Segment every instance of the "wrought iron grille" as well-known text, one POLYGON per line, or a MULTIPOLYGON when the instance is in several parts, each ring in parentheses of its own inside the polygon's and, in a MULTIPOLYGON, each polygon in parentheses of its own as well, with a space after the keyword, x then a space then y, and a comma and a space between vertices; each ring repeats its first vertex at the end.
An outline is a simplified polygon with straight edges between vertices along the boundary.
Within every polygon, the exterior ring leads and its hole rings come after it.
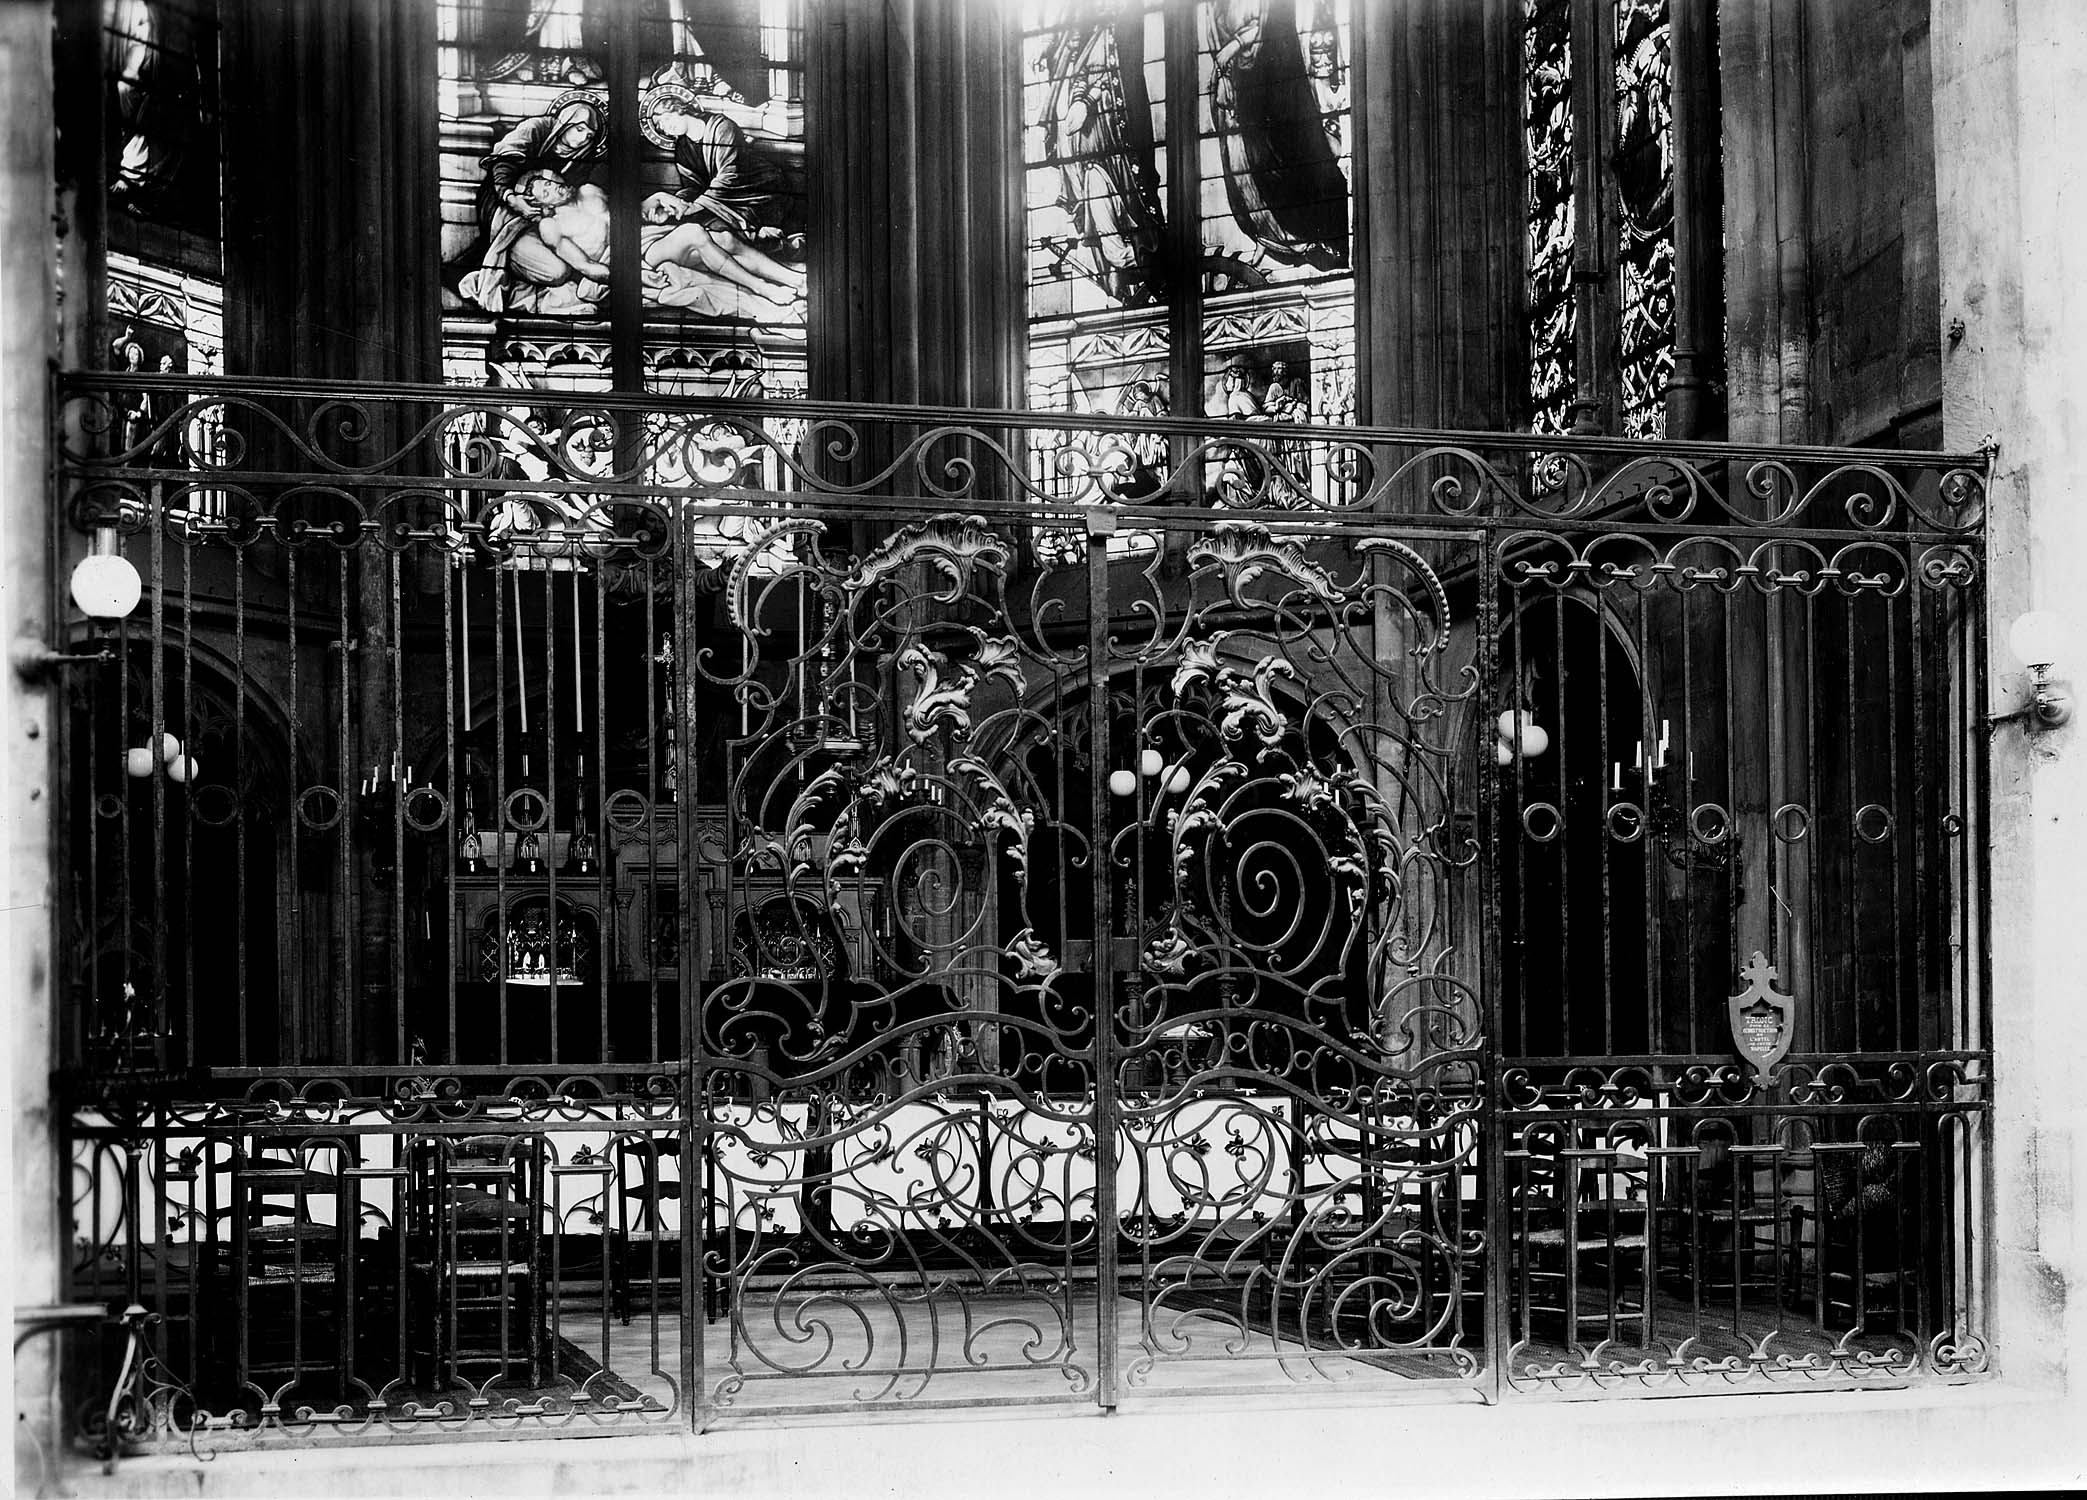
POLYGON ((1224 424, 206 380, 154 384, 154 431, 121 426, 137 377, 72 376, 62 384, 64 514, 145 573, 145 603, 74 683, 67 736, 67 1075, 78 1299, 145 1309, 77 1379, 96 1441, 193 1443, 716 1423, 747 1414, 991 1402, 1097 1401, 1301 1385, 1397 1394, 1748 1388, 1957 1377, 1983 1368, 1984 1155, 1990 1102, 1981 917, 1983 459, 1224 424), (1119 490, 1126 447, 1187 455, 1119 490), (1221 510, 1199 504, 1218 461, 1250 489, 1221 510), (1335 500, 1297 482, 1303 466, 1346 476, 1335 500))

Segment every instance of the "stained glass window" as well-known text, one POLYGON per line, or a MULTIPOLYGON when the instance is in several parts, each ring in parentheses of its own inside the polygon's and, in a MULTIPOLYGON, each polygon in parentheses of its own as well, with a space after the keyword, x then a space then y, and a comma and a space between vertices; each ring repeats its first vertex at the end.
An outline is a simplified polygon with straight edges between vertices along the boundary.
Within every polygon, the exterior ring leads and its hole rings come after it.
POLYGON ((1133 0, 1064 0, 1030 7, 1024 39, 1024 103, 1030 316, 1049 333, 1031 340, 1030 404, 1066 411, 1165 410, 1168 373, 1165 176, 1168 125, 1163 18, 1158 6, 1133 0))
MULTIPOLYGON (((102 9, 102 63, 108 107, 105 123, 108 250, 106 291, 107 367, 117 372, 223 374, 223 318, 219 24, 215 0, 107 0, 102 9)), ((163 466, 197 466, 224 456, 222 415, 214 411, 179 424, 171 420, 184 404, 179 394, 141 389, 120 394, 121 420, 112 437, 125 448, 135 448, 156 434, 150 457, 163 466)), ((169 503, 210 513, 223 509, 221 491, 176 488, 169 503)))
POLYGON ((172 268, 197 278, 221 275, 221 176, 218 18, 216 0, 106 0, 103 9, 104 74, 109 88, 106 134, 110 249, 140 261, 172 268))
POLYGON ((807 220, 802 19, 798 0, 676 0, 666 28, 669 56, 643 74, 637 94, 643 139, 640 248, 647 388, 686 394, 801 395, 804 385, 807 220))
POLYGON ((1615 391, 1618 410, 1599 415, 1625 436, 1664 436, 1666 386, 1672 374, 1675 331, 1671 33, 1667 0, 1523 0, 1524 143, 1527 173, 1525 291, 1531 361, 1529 392, 1535 431, 1559 432, 1572 425, 1582 386, 1615 391), (1603 369, 1579 370, 1583 320, 1591 318, 1603 369), (1585 180, 1575 174, 1576 152, 1593 155, 1595 172, 1585 180), (1615 265, 1579 265, 1589 253, 1614 254, 1615 265), (1604 59, 1592 76, 1575 60, 1604 59), (1595 140, 1575 140, 1590 123, 1595 140))
POLYGON ((802 20, 799 0, 679 0, 634 10, 628 27, 612 26, 620 0, 445 0, 440 9, 442 243, 446 357, 450 379, 563 390, 611 385, 613 289, 625 275, 637 278, 642 371, 623 371, 621 383, 682 393, 777 394, 802 390, 806 279, 802 20), (618 107, 637 112, 638 161, 613 161, 611 119, 618 107), (616 223, 638 220, 636 264, 620 266, 616 223))
POLYGON ((1664 394, 1674 364, 1674 251, 1670 36, 1666 0, 1619 0, 1616 15, 1615 73, 1616 141, 1613 159, 1618 208, 1621 285, 1621 326, 1619 359, 1623 428, 1626 436, 1658 438, 1665 434, 1664 394))
MULTIPOLYGON (((620 387, 687 396, 766 397, 802 395, 806 377, 805 67, 801 0, 442 0, 438 13, 445 378, 516 390, 516 405, 485 433, 525 471, 538 450, 613 459, 614 440, 576 429, 558 394, 620 387), (613 129, 619 109, 635 116, 635 131, 613 129), (635 137, 634 161, 618 159, 618 141, 635 137)), ((767 442, 724 422, 691 432, 688 414, 652 412, 646 453, 660 485, 790 487, 783 459, 800 425, 785 417, 767 421, 767 442)), ((698 549, 723 556, 749 525, 721 515, 698 549)), ((460 425, 452 440, 467 447, 475 435, 460 425)))
POLYGON ((1525 0, 1524 111, 1527 170, 1526 302, 1532 363, 1530 389, 1534 430, 1561 433, 1571 424, 1569 407, 1574 395, 1576 308, 1572 276, 1576 218, 1573 178, 1573 121, 1571 105, 1571 0, 1525 0))
MULTIPOLYGON (((1345 6, 1321 0, 1206 0, 1200 5, 1199 198, 1202 263, 1203 414, 1251 420, 1347 424, 1353 422, 1354 294, 1350 265, 1351 161, 1349 114, 1350 33, 1345 6)), ((1275 444, 1272 449, 1284 472, 1272 486, 1254 466, 1226 461, 1210 477, 1213 503, 1309 503, 1338 485, 1325 471, 1325 455, 1304 444, 1275 444)))
MULTIPOLYGON (((1352 422, 1354 350, 1348 71, 1351 40, 1346 0, 1035 0, 1026 7, 1023 47, 1029 315, 1027 398, 1031 408, 1117 416, 1212 415, 1249 420, 1352 422), (1169 330, 1184 323, 1201 331, 1197 348, 1177 348, 1169 330), (1169 161, 1193 163, 1194 182, 1171 182, 1169 161)), ((1031 462, 1040 484, 1088 499, 1134 500, 1155 490, 1168 464, 1164 439, 1064 435, 1042 438, 1031 462)), ((1337 482, 1302 444, 1280 459, 1295 481, 1272 484, 1242 461, 1206 465, 1210 502, 1310 503, 1337 482)), ((1117 551, 1149 547, 1147 534, 1119 533, 1117 551)), ((1047 555, 1067 540, 1045 536, 1038 545, 1047 555)))

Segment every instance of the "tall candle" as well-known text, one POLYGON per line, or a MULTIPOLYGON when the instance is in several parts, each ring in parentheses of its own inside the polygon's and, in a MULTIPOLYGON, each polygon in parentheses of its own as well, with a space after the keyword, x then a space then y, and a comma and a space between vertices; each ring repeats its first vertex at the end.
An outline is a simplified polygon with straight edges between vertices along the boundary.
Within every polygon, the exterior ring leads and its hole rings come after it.
POLYGON ((469 592, 470 573, 467 566, 459 569, 459 588, 461 615, 461 649, 463 708, 463 727, 467 735, 471 727, 470 645, 469 592))
POLYGON ((523 667, 526 660, 519 583, 513 591, 515 628, 516 632, 516 659, 517 693, 521 733, 526 736, 528 729, 526 688, 526 678, 523 667))
POLYGON ((577 566, 571 576, 575 624, 573 651, 575 671, 574 696, 574 724, 577 733, 584 733, 585 723, 583 712, 584 688, 582 670, 582 649, 581 596, 579 574, 577 566))

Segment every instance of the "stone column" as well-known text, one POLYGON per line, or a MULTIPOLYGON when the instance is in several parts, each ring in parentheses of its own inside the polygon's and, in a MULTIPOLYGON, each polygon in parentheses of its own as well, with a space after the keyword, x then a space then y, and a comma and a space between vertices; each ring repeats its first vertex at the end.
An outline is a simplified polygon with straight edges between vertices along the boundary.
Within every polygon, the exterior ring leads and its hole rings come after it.
MULTIPOLYGON (((1405 0, 1356 6, 1355 221, 1358 416, 1365 424, 1486 431, 1525 426, 1528 415, 1528 340, 1522 305, 1521 13, 1515 0, 1405 0)), ((1410 623, 1380 594, 1370 627, 1371 721, 1396 729, 1417 688, 1410 673, 1410 623)), ((1410 789, 1432 779, 1398 764, 1395 737, 1371 739, 1380 762, 1368 769, 1412 836, 1444 810, 1411 805, 1410 789)), ((1377 1016, 1380 1038, 1391 1049, 1416 1006, 1445 998, 1411 992, 1377 1016)), ((1371 581, 1424 597, 1417 574, 1380 556, 1371 561, 1371 581)), ((1427 920, 1417 887, 1392 919, 1417 932, 1427 920)), ((1482 936, 1474 930, 1456 942, 1474 981, 1482 936)), ((1418 477, 1384 498, 1387 511, 1424 491, 1418 477)), ((1384 448, 1376 455, 1385 473, 1408 455, 1384 448)), ((1419 549, 1439 564, 1452 560, 1424 542, 1419 549)), ((1467 655, 1474 648, 1468 626, 1456 650, 1467 655)), ((1403 1067, 1418 1060, 1409 1052, 1390 1058, 1403 1067)))
POLYGON ((1672 0, 1670 36, 1675 264, 1674 299, 1674 365, 1665 393, 1666 437, 1675 439, 1715 436, 1722 425, 1721 402, 1715 397, 1723 376, 1722 339, 1723 285, 1722 166, 1715 0, 1672 0))
MULTIPOLYGON (((346 0, 324 5, 245 4, 226 7, 223 31, 226 369, 236 375, 433 383, 440 380, 438 261, 439 227, 434 12, 416 0, 346 0)), ((394 1060, 396 943, 394 906, 366 854, 356 861, 356 886, 344 927, 350 990, 325 1008, 344 1025, 326 1045, 352 1063, 394 1060)), ((366 547, 353 570, 349 616, 356 643, 350 669, 356 708, 346 780, 390 760, 398 677, 388 556, 366 547)), ((411 408, 381 407, 362 450, 372 457, 394 452, 413 420, 411 408)), ((418 603, 409 584, 400 608, 418 603)))
MULTIPOLYGON (((809 386, 813 398, 1001 409, 1019 404, 1026 318, 1020 143, 1019 11, 1015 6, 948 0, 830 0, 807 10, 808 177, 814 233, 810 243, 809 386)), ((927 571, 908 569, 897 588, 911 600, 901 631, 907 641, 937 644, 939 608, 926 601, 927 571)), ((869 424, 853 475, 873 474, 902 451, 912 432, 896 424, 869 424)), ((975 880, 954 910, 931 923, 934 943, 947 943, 978 918, 982 896, 975 880)), ((910 756, 923 775, 944 775, 948 757, 940 739, 910 756)), ((977 495, 1004 494, 996 479, 997 457, 979 452, 977 495)), ((990 983, 973 977, 954 985, 970 1007, 990 1004, 990 983)), ((888 685, 894 713, 918 690, 902 672, 888 685)), ((942 860, 936 872, 947 882, 962 878, 955 860, 942 860)), ((850 540, 857 551, 876 542, 859 523, 850 540)), ((935 461, 965 456, 957 444, 936 448, 935 461)), ((1007 452, 1020 454, 1013 434, 997 434, 1007 452)), ((894 483, 902 492, 920 487, 902 474, 894 483)))
POLYGON ((1807 75, 1801 0, 1737 0, 1720 8, 1726 241, 1729 435, 1737 442, 1811 442, 1811 367, 1813 354, 1809 280, 1807 75))
POLYGON ((814 398, 989 407, 1016 404, 1025 316, 1019 121, 1018 29, 1014 7, 953 0, 830 0, 808 12, 808 177, 815 234, 810 238, 810 393, 814 398))
POLYGON ((1410 0, 1402 4, 1357 6, 1360 96, 1356 114, 1358 413, 1366 424, 1495 430, 1526 424, 1529 352, 1521 311, 1520 7, 1511 0, 1410 0))
MULTIPOLYGON (((8 1283, 17 1307, 62 1302, 65 1238, 51 1080, 55 1051, 52 851, 58 810, 53 771, 53 694, 48 681, 27 679, 13 668, 16 655, 52 645, 51 515, 47 477, 51 425, 46 374, 57 347, 54 208, 52 16, 47 6, 0 5, 0 98, 7 99, 4 155, 0 155, 0 588, 10 665, 0 676, 0 829, 5 831, 5 905, 0 934, 0 1000, 7 1015, 11 1063, 12 1149, 1 1199, 10 1204, 8 1283)), ((16 1479, 23 1494, 36 1492, 62 1456, 57 1335, 40 1335, 14 1354, 16 1479)))
MULTIPOLYGON (((2026 675, 2005 644, 2008 624, 2032 607, 2066 616, 2079 644, 2054 675, 2087 688, 2087 613, 2077 585, 2087 560, 2087 414, 2077 395, 2087 377, 2087 216, 2080 193, 2079 142, 2087 136, 2087 32, 2066 0, 1936 0, 1931 11, 1945 445, 1960 450, 1998 441, 1997 475, 1989 502, 1992 710, 2014 709, 2026 698, 2026 675)), ((1997 1341, 2011 1373, 2078 1380, 2087 1338, 2087 1242, 2078 1217, 2087 1200, 2087 1100, 2077 1074, 2087 1043, 2081 976, 2087 972, 2087 925, 2080 922, 2081 850, 2087 843, 2087 770, 2080 710, 2069 726, 2037 734, 2006 724, 1992 735, 1990 829, 1992 1034, 1997 1073, 1992 1242, 1997 1274, 1997 1341)))

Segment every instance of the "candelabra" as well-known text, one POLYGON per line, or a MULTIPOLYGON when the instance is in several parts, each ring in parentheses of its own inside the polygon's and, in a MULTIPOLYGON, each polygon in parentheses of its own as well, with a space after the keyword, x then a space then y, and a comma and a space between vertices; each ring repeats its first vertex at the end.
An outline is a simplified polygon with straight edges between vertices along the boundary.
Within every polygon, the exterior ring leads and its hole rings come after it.
POLYGON ((415 794, 412 766, 403 764, 400 755, 395 750, 388 763, 374 765, 360 781, 356 809, 357 826, 363 843, 370 853, 372 873, 381 884, 395 877, 397 866, 393 830, 404 823, 405 803, 415 794))
POLYGON ((1669 866, 1684 872, 1726 873, 1739 853, 1740 841, 1727 814, 1715 807, 1693 808, 1689 803, 1685 776, 1677 798, 1670 756, 1670 721, 1662 720, 1658 739, 1640 741, 1636 747, 1631 775, 1642 780, 1643 794, 1641 802, 1626 801, 1625 771, 1620 761, 1613 763, 1610 791, 1619 799, 1611 804, 1612 826, 1616 809, 1629 808, 1636 814, 1645 835, 1655 842, 1669 866), (1707 832, 1697 820, 1708 809, 1716 820, 1707 832))

